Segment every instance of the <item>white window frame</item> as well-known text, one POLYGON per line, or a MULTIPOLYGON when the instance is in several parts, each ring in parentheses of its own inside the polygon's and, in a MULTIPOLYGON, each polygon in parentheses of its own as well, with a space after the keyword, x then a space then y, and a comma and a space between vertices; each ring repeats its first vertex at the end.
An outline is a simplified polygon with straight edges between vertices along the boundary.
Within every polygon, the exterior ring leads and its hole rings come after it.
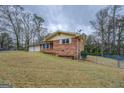
POLYGON ((59 42, 61 44, 69 44, 72 43, 72 39, 71 38, 67 38, 65 39, 60 39, 59 42), (67 40, 68 39, 69 42, 67 43, 66 39, 67 40), (65 42, 63 43, 63 40, 65 40, 65 42))

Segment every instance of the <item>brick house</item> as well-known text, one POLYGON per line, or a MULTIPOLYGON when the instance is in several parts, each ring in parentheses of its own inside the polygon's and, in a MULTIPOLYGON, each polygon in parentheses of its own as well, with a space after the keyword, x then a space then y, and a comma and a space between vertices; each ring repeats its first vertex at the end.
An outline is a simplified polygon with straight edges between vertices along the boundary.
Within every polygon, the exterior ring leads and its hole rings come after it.
POLYGON ((55 32, 51 34, 50 35, 45 37, 41 45, 40 46, 41 49, 39 50, 45 53, 57 55, 57 56, 70 57, 75 59, 80 57, 80 53, 83 49, 84 50, 85 39, 82 37, 74 33, 67 32, 63 32, 60 31, 56 32, 55 32))

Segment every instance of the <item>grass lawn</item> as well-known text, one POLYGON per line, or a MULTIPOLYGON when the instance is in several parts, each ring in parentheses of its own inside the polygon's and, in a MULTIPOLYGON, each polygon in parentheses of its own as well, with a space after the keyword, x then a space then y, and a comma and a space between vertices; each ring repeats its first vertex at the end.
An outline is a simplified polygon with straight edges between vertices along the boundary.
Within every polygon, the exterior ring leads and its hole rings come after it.
POLYGON ((62 58, 45 54, 40 53, 24 52, 1 52, 0 55, 0 82, 1 84, 5 83, 9 83, 10 84, 14 87, 124 87, 124 70, 113 67, 111 67, 95 64, 91 62, 87 62, 85 61, 79 62, 75 60, 67 59, 62 58))
MULTIPOLYGON (((98 57, 94 56, 88 56, 88 60, 91 62, 92 62, 104 65, 113 67, 117 67, 117 63, 118 61, 114 59, 110 58, 108 58, 97 56, 98 57)), ((123 68, 124 70, 124 60, 121 60, 120 63, 120 68, 123 68)))

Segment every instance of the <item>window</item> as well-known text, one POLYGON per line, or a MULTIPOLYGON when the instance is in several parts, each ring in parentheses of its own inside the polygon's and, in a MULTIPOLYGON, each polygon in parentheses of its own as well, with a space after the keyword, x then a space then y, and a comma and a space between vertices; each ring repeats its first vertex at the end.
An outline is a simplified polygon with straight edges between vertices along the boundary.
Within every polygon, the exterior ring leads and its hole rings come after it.
POLYGON ((45 43, 47 44, 43 44, 43 48, 45 49, 49 48, 49 44, 45 43))
POLYGON ((46 44, 46 48, 49 48, 49 44, 46 44))
POLYGON ((66 41, 64 40, 66 39, 62 39, 62 44, 65 44, 66 41))
POLYGON ((45 49, 45 44, 43 44, 43 49, 45 49))
POLYGON ((67 40, 64 42, 69 43, 69 39, 65 39, 67 40))
POLYGON ((60 44, 67 44, 71 43, 71 39, 61 39, 60 42, 60 44))

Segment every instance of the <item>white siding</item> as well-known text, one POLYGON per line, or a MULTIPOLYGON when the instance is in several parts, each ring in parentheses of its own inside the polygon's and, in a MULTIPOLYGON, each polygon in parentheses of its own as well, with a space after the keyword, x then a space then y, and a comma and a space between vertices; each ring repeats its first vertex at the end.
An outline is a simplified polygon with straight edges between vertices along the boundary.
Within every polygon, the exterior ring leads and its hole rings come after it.
POLYGON ((70 43, 72 43, 72 39, 70 37, 69 42, 70 43))
POLYGON ((62 39, 60 39, 59 42, 59 44, 62 44, 62 39))
POLYGON ((56 35, 56 36, 50 39, 50 41, 54 40, 58 40, 63 39, 72 38, 73 36, 66 35, 60 34, 61 35, 56 35))
POLYGON ((29 49, 30 52, 40 51, 40 46, 30 46, 29 49))

